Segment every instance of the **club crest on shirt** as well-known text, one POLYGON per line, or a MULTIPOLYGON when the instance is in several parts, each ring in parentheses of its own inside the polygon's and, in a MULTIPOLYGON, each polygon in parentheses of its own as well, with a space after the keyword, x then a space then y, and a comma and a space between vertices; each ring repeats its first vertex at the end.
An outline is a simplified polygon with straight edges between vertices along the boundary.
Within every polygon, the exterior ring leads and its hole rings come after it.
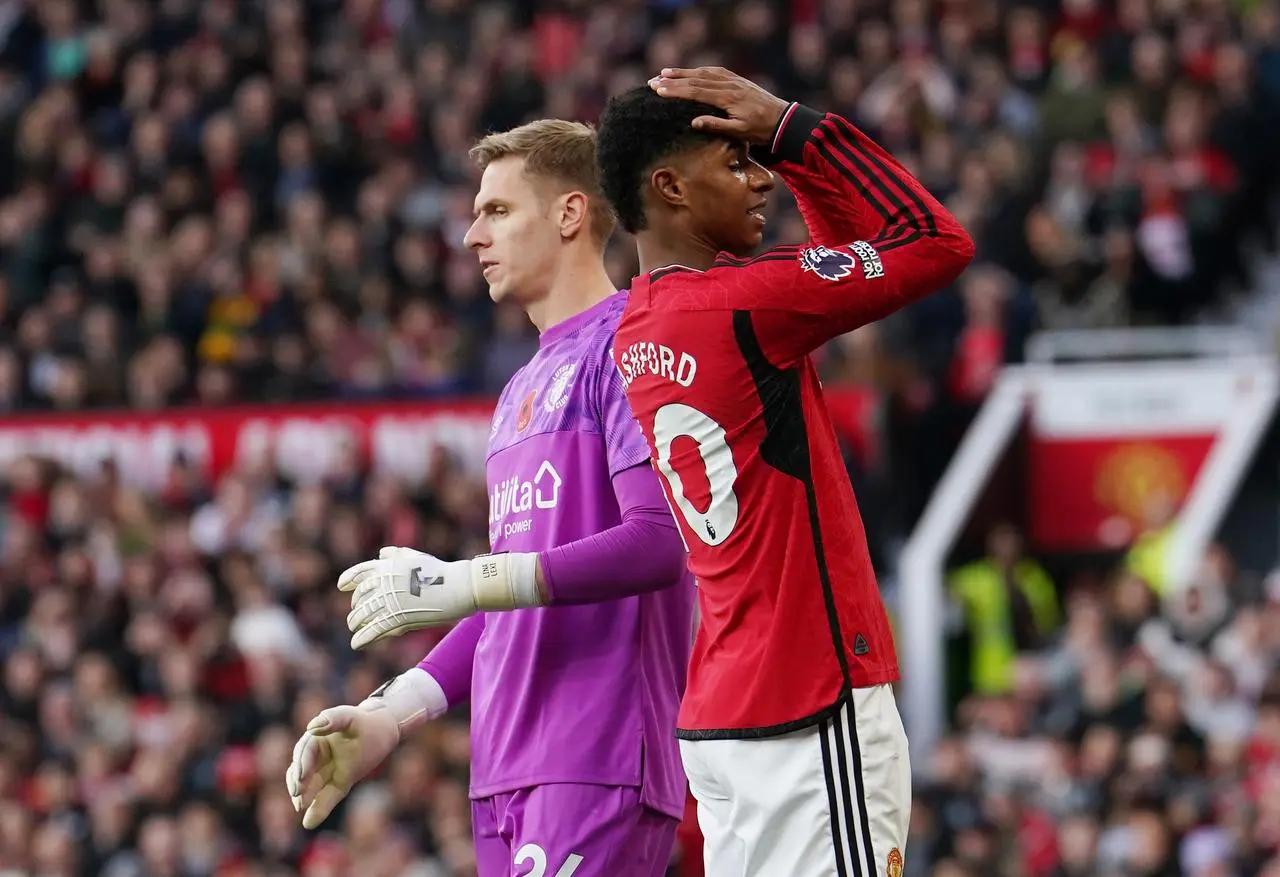
POLYGON ((552 413, 564 407, 568 401, 570 385, 576 371, 576 363, 571 362, 563 365, 554 372, 544 403, 544 410, 548 413, 552 413))
POLYGON ((895 847, 888 853, 886 865, 886 873, 887 877, 901 877, 903 870, 903 858, 899 849, 895 847))
POLYGON ((530 391, 521 403, 518 412, 516 424, 516 428, 517 432, 523 432, 529 425, 532 418, 535 398, 537 394, 537 389, 530 391))
POLYGON ((823 246, 818 246, 804 249, 799 257, 803 271, 814 273, 825 280, 834 281, 842 279, 851 275, 855 260, 850 254, 823 246))

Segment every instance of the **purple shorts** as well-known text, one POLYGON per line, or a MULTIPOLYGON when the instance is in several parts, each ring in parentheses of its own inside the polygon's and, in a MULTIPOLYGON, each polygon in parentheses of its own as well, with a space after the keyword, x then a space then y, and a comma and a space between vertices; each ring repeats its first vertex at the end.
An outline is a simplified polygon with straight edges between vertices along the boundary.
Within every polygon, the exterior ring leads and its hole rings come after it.
POLYGON ((581 784, 547 784, 472 801, 472 814, 478 877, 662 877, 666 872, 672 853, 678 820, 641 805, 637 788, 581 784))

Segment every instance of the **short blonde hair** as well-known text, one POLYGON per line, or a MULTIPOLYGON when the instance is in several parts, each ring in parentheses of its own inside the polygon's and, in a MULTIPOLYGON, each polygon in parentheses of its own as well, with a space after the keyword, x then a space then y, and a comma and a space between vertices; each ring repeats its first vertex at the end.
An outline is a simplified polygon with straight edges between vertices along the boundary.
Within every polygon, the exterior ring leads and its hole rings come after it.
POLYGON ((614 230, 615 216, 601 188, 595 157, 596 133, 592 126, 584 123, 544 118, 506 131, 488 134, 470 150, 470 156, 482 170, 498 159, 509 157, 523 158, 525 164, 524 169, 527 176, 548 181, 567 190, 581 191, 587 196, 591 232, 600 243, 606 242, 614 230))

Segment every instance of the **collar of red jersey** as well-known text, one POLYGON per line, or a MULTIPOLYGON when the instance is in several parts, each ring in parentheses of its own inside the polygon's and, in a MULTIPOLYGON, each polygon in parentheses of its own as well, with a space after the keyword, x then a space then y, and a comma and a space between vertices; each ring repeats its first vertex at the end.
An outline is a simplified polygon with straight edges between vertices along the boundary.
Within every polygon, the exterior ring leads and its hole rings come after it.
POLYGON ((674 263, 652 269, 646 274, 651 277, 655 274, 661 272, 666 272, 672 269, 680 269, 697 273, 705 273, 705 271, 687 266, 677 263, 674 263))

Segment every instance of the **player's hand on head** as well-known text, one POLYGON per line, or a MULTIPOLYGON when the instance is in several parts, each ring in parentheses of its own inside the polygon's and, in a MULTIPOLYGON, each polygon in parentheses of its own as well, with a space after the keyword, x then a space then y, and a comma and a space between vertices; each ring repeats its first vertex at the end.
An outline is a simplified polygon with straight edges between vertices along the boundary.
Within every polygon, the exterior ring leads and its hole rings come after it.
POLYGON ((287 790, 296 811, 303 814, 303 826, 311 830, 323 823, 354 786, 387 758, 399 742, 400 734, 398 724, 391 711, 381 704, 367 702, 359 706, 338 706, 324 710, 311 721, 295 745, 285 779, 287 790))
POLYGON ((721 67, 699 67, 695 68, 665 68, 648 83, 660 96, 696 100, 725 110, 729 117, 701 116, 693 120, 694 127, 704 132, 742 138, 752 143, 768 143, 772 138, 778 123, 789 104, 747 79, 721 67))
POLYGON ((475 613, 476 607, 466 566, 469 562, 447 562, 427 553, 408 548, 386 547, 380 551, 378 558, 357 564, 344 571, 339 577, 338 589, 352 594, 352 607, 347 619, 353 649, 361 649, 381 640, 415 630, 451 623, 475 613))

